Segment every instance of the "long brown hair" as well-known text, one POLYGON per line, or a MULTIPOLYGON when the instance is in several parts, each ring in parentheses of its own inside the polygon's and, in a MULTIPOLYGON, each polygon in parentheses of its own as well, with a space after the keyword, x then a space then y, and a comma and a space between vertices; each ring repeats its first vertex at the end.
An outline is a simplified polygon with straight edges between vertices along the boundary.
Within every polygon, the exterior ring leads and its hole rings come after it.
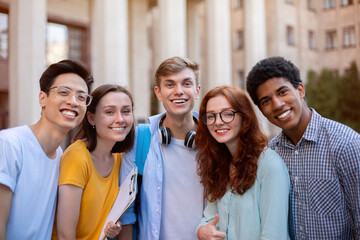
POLYGON ((208 100, 219 95, 225 96, 234 110, 238 111, 242 118, 242 124, 238 139, 236 154, 232 156, 225 144, 217 142, 211 135, 206 125, 201 121, 199 121, 195 138, 196 147, 199 151, 197 154, 198 168, 197 170, 206 191, 205 197, 212 202, 222 197, 229 187, 235 192, 239 194, 244 194, 254 184, 256 177, 257 165, 257 161, 261 153, 267 145, 268 141, 266 136, 261 132, 255 112, 249 100, 244 91, 237 87, 225 86, 219 86, 209 91, 204 97, 200 106, 200 116, 206 115, 206 108, 208 100), (230 180, 230 168, 231 164, 235 169, 233 177, 230 180))
MULTIPOLYGON (((93 127, 89 122, 87 117, 87 112, 95 114, 96 108, 100 101, 107 93, 112 92, 120 92, 126 94, 130 98, 132 105, 132 109, 133 111, 134 104, 132 96, 128 90, 118 85, 104 84, 95 89, 91 94, 93 98, 90 104, 87 108, 87 111, 84 118, 78 131, 75 137, 75 140, 80 139, 86 139, 87 143, 87 147, 90 152, 96 148, 97 142, 97 136, 96 131, 93 127)), ((130 151, 133 145, 135 132, 134 127, 134 121, 130 131, 123 141, 119 142, 116 142, 112 149, 111 153, 116 153, 130 151)))

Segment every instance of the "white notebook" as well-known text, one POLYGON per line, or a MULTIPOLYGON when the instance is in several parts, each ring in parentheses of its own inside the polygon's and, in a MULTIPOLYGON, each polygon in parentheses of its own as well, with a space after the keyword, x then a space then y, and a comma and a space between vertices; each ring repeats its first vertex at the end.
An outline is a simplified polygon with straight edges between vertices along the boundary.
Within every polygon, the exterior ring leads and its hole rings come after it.
POLYGON ((114 203, 109 213, 102 230, 99 240, 103 240, 106 236, 105 235, 104 230, 108 222, 113 221, 115 224, 123 214, 135 199, 136 193, 136 186, 137 186, 136 182, 137 178, 137 168, 133 168, 130 172, 121 185, 118 194, 114 203))

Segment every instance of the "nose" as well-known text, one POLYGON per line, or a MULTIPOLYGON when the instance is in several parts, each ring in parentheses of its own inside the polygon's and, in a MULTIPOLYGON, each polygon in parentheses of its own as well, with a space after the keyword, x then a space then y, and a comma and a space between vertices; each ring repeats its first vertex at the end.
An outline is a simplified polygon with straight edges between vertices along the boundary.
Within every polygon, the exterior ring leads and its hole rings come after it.
POLYGON ((123 122, 124 119, 120 111, 119 110, 116 114, 116 116, 115 121, 118 122, 123 122))
POLYGON ((67 101, 69 103, 72 105, 79 105, 79 103, 76 98, 76 95, 75 94, 71 94, 71 95, 67 101))
POLYGON ((273 110, 277 110, 282 108, 284 105, 284 103, 281 98, 277 97, 274 97, 272 100, 272 106, 273 110))
POLYGON ((174 88, 174 93, 177 95, 182 95, 183 93, 183 89, 181 85, 182 84, 176 84, 174 88))
POLYGON ((224 123, 221 118, 220 115, 220 113, 217 113, 215 116, 215 123, 216 125, 220 125, 224 124, 224 123))

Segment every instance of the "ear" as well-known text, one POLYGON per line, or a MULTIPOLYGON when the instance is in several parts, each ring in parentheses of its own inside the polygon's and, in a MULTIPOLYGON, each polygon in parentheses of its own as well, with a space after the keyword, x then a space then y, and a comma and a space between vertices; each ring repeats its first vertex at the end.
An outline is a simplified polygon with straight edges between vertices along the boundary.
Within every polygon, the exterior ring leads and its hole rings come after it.
POLYGON ((195 99, 199 99, 200 95, 200 90, 201 86, 199 84, 196 88, 196 92, 195 99))
POLYGON ((157 86, 155 86, 154 89, 154 91, 159 101, 162 101, 161 95, 161 91, 159 87, 157 86))
POLYGON ((87 112, 87 115, 86 116, 88 121, 92 126, 96 125, 94 118, 94 114, 90 113, 92 112, 87 112))
POLYGON ((39 97, 39 103, 42 109, 43 108, 44 108, 46 104, 47 94, 45 92, 41 91, 40 90, 39 97))
POLYGON ((299 94, 302 99, 306 98, 305 97, 305 88, 303 84, 301 82, 298 87, 299 94))

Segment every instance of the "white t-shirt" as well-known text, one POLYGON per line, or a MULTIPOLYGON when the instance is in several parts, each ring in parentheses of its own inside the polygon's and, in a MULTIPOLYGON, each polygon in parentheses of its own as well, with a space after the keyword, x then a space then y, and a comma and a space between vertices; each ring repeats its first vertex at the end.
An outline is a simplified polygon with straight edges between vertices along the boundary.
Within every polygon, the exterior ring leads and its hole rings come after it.
POLYGON ((62 148, 58 148, 54 160, 47 157, 32 131, 28 126, 21 126, 0 131, 0 183, 10 188, 13 194, 10 212, 6 229, 7 239, 19 239, 34 240, 51 239, 52 232, 55 213, 60 158, 62 154, 62 148))
POLYGON ((184 147, 184 141, 173 138, 172 137, 170 145, 161 145, 163 152, 164 158, 163 162, 164 166, 164 173, 161 223, 160 238, 165 240, 172 239, 177 240, 182 239, 187 240, 196 239, 196 229, 203 216, 204 203, 203 202, 204 190, 196 171, 196 155, 197 151, 184 147))

